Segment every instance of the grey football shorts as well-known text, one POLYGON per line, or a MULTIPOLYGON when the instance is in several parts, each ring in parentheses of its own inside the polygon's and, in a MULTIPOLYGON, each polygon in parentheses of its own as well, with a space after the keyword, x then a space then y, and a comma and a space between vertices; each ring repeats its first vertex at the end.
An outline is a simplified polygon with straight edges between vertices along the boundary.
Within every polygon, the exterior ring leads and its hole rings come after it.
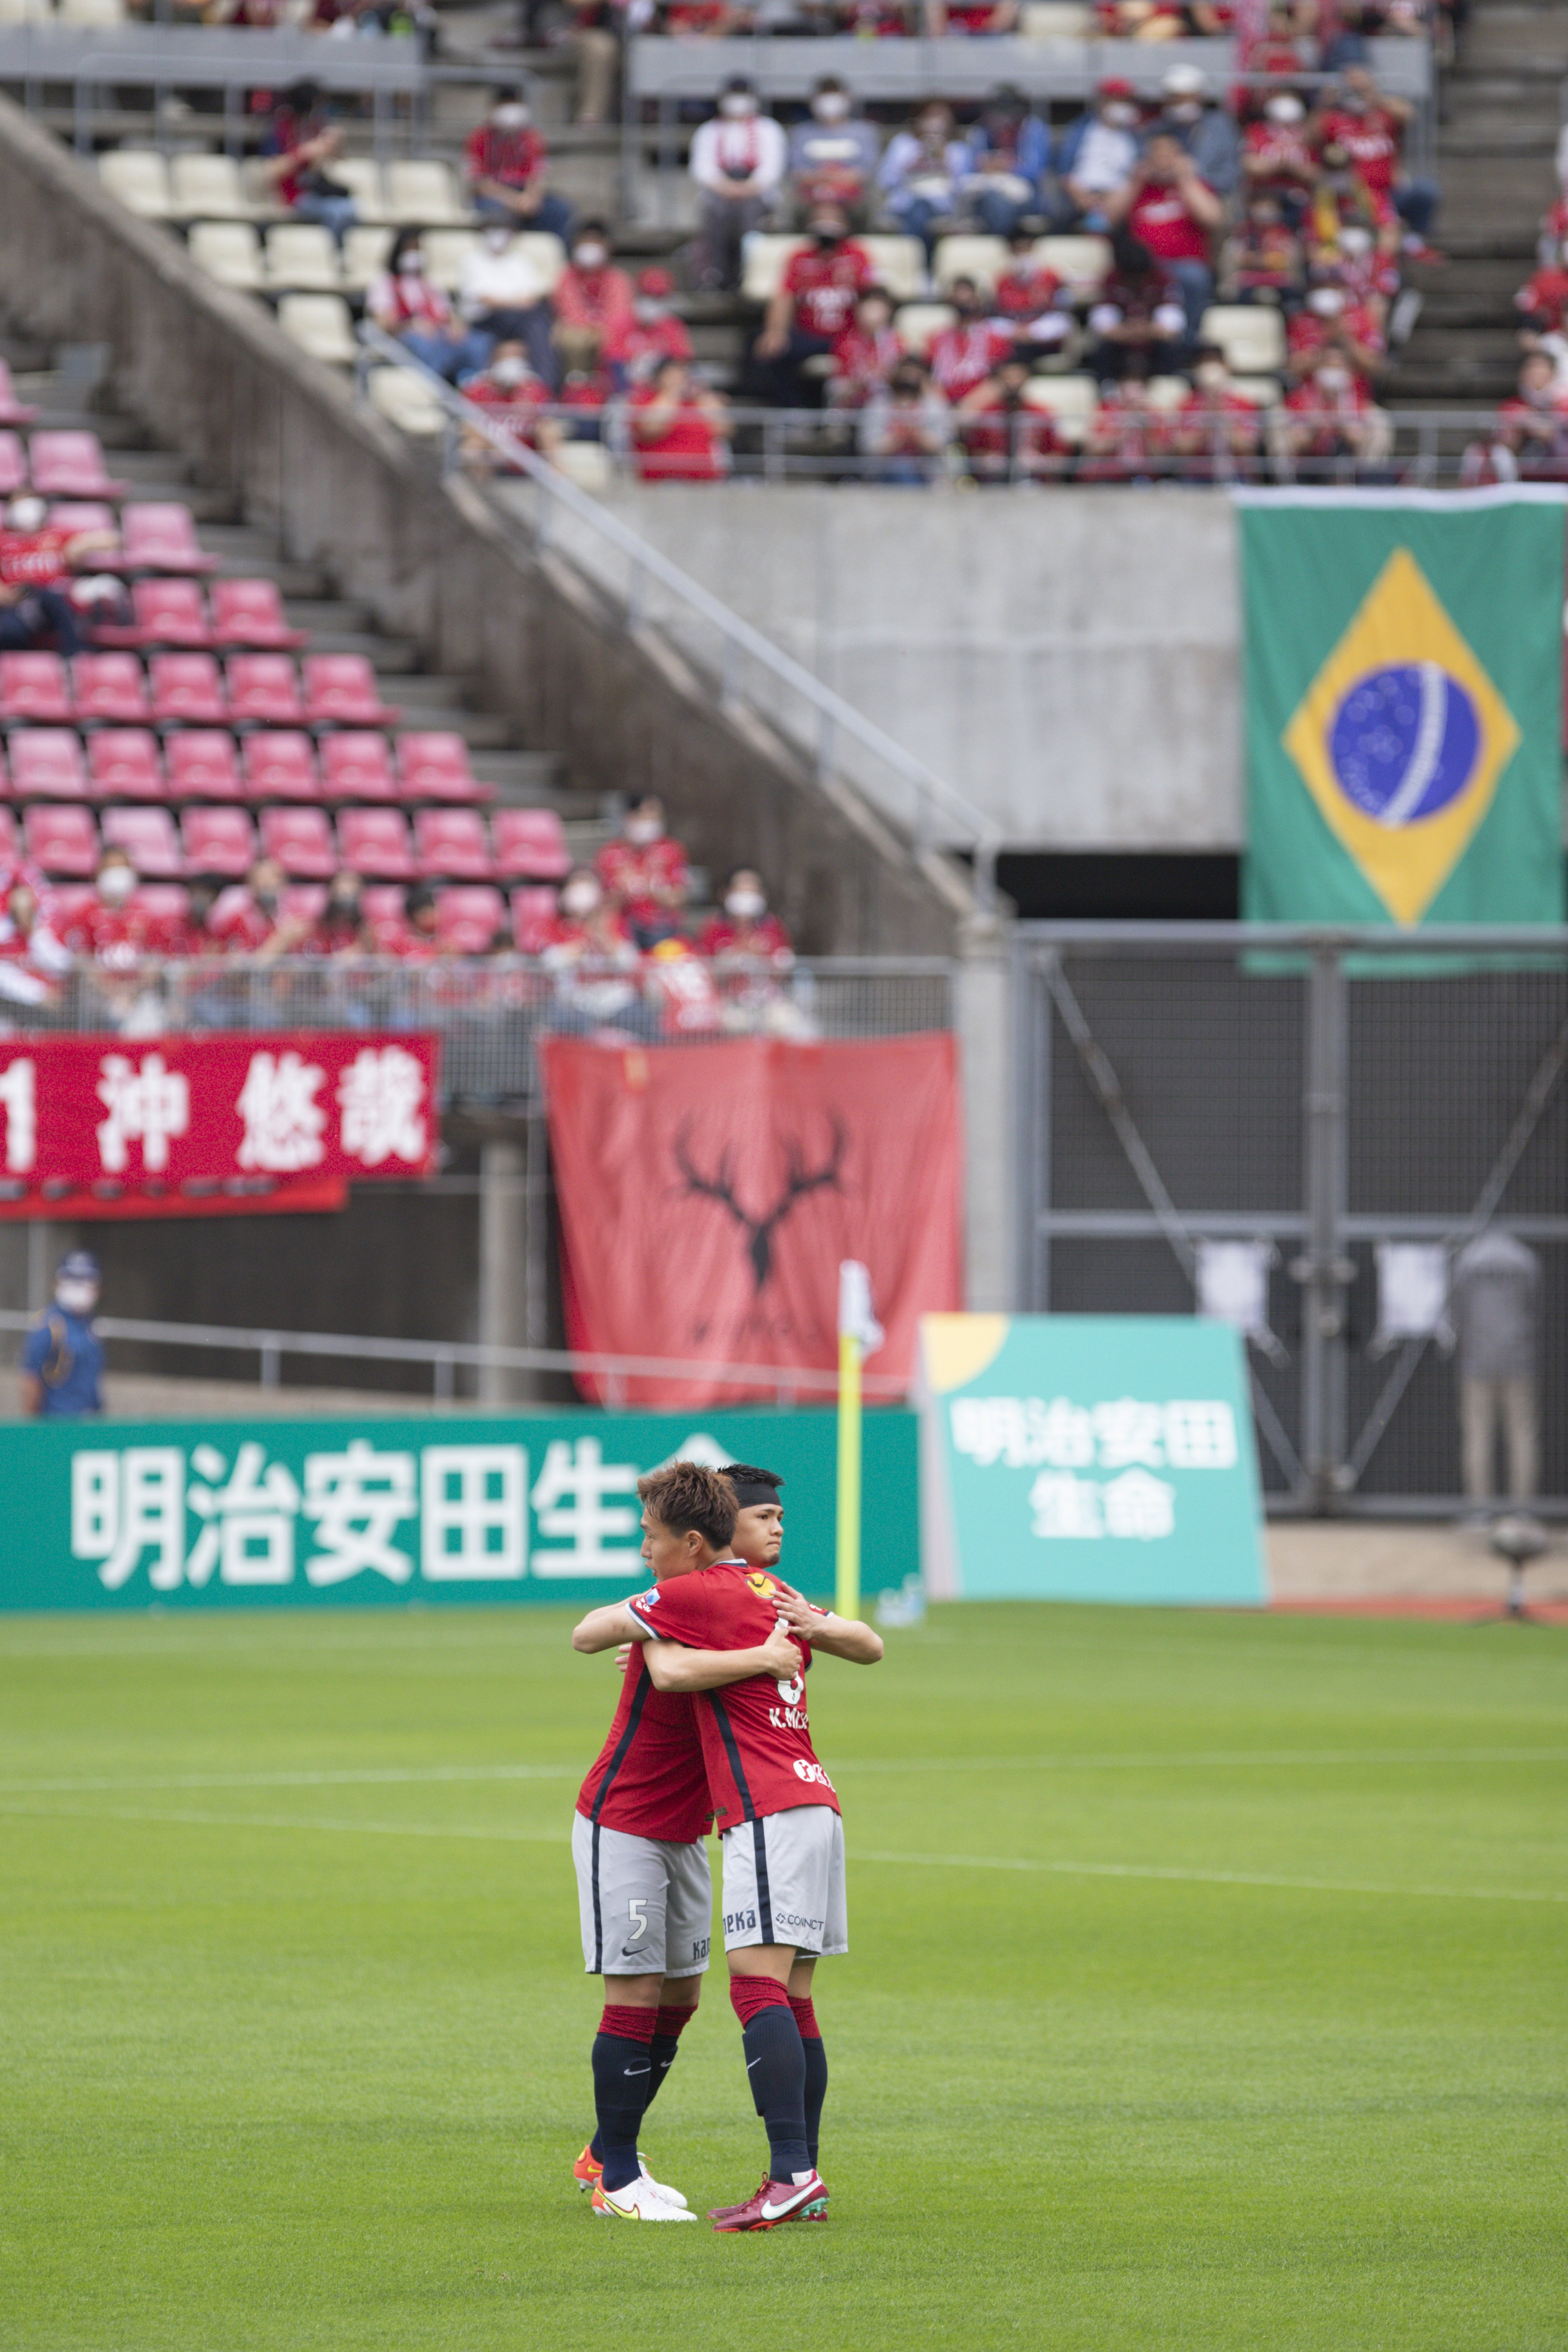
POLYGON ((708 1968, 712 1928, 712 1886, 706 1843, 661 1842, 595 1824, 576 1811, 572 1830, 572 1853, 577 1874, 585 1971, 608 1976, 696 1975, 708 1968))
POLYGON ((841 1821, 835 1809, 821 1805, 804 1805, 737 1824, 722 1834, 722 1910, 726 1950, 758 1945, 792 1946, 806 1956, 839 1955, 848 1950, 844 1846, 841 1821))

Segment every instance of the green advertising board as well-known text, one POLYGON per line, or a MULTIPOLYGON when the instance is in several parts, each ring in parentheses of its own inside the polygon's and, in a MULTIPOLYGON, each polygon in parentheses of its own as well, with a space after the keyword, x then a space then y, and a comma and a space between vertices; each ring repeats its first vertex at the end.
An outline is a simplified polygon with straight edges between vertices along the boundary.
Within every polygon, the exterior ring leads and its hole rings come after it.
MULTIPOLYGON (((132 1423, 82 1422, 0 1425, 0 1478, 7 1501, 0 1608, 13 1611, 530 1601, 582 1604, 621 1597, 643 1585, 637 1476, 674 1456, 757 1462, 785 1479, 786 1574, 813 1597, 833 1591, 836 1415, 829 1410, 671 1415, 579 1412, 541 1418, 452 1416, 132 1423)), ((891 1409, 866 1416, 867 1586, 896 1586, 919 1565, 915 1419, 891 1409)))
POLYGON ((922 1318, 923 1569, 934 1597, 1069 1599, 1092 1601, 1257 1604, 1267 1599, 1261 1548, 1261 1506, 1241 1339, 1228 1325, 1186 1318, 946 1315, 922 1318))

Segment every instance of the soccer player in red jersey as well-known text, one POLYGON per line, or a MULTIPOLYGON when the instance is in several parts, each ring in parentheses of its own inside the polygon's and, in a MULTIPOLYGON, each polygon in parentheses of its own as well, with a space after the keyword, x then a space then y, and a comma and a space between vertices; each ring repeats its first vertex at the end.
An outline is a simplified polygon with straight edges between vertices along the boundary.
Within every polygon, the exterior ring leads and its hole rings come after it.
MULTIPOLYGON (((572 1830, 586 1971, 605 1977, 606 2003, 591 2054, 598 2128, 573 2169, 598 2213, 631 2221, 691 2220, 685 2199, 651 2178, 636 2147, 640 2123, 677 2053, 679 2035, 695 2007, 711 1940, 711 1886, 705 1839, 712 1808, 690 1690, 759 1675, 782 1679, 795 1673, 800 1654, 769 1611, 759 1615, 756 1643, 706 1660, 682 1653, 655 1685, 640 1641, 633 1642, 611 1731, 580 1790, 572 1830)), ((663 1590, 710 1566, 728 1551, 737 1512, 733 1492, 711 1469, 679 1462, 639 1482, 643 1502, 644 1557, 663 1590)), ((573 1633, 573 1649, 592 1654, 643 1633, 619 1602, 590 1612, 573 1633)))
POLYGON ((722 1909, 733 2004, 742 2023, 748 2082, 768 2137, 768 2172, 751 2199, 710 2213, 718 2231, 747 2231, 823 2215, 828 2193, 817 2169, 815 2138, 826 2082, 826 2064, 810 1996, 816 1958, 847 1950, 843 1843, 837 1795, 811 1745, 805 1684, 813 1648, 866 1664, 881 1659, 883 1644, 873 1629, 813 1607, 771 1573, 783 1542, 778 1476, 748 1465, 732 1465, 725 1475, 740 1506, 732 1556, 634 1597, 624 1609, 642 1640, 654 1637, 643 1658, 654 1686, 701 1687, 696 1717, 723 1856, 722 1909), (772 1620, 787 1622, 800 1651, 794 1673, 783 1677, 765 1668, 715 1688, 714 1664, 753 1650, 772 1620))

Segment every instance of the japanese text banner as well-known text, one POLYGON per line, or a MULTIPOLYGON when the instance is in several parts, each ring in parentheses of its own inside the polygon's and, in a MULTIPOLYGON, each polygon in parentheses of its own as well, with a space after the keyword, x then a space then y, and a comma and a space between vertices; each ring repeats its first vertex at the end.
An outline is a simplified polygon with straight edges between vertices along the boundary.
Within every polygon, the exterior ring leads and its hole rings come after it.
POLYGON ((0 1213, 34 1213, 40 1201, 88 1213, 192 1211, 212 1199, 265 1206, 304 1189, 326 1205, 348 1181, 428 1174, 438 1148, 437 1040, 423 1034, 306 1034, 170 1035, 149 1041, 90 1035, 18 1037, 0 1042, 0 1213))
MULTIPOLYGON (((752 1039, 691 1046, 615 1048, 559 1036, 539 1045, 562 1232, 563 1284, 570 1343, 589 1352, 829 1370, 836 1363, 838 1267, 848 1257, 867 1265, 884 1344, 867 1360, 873 1374, 912 1375, 919 1314, 957 1308, 962 1297, 961 1138, 955 1040, 946 1033, 816 1045, 752 1039)), ((740 1393, 713 1381, 642 1379, 626 1382, 636 1402, 693 1405, 740 1393)))

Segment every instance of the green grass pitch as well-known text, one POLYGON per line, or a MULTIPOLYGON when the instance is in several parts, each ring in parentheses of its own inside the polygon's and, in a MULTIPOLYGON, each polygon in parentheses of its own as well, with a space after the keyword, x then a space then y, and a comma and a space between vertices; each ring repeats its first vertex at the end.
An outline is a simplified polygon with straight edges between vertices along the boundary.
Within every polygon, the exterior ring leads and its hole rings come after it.
MULTIPOLYGON (((937 1609, 872 1672, 820 1662, 812 1721, 848 1817, 852 1955, 818 1971, 831 2080, 822 2146, 831 2221, 745 2239, 595 2221, 569 2176, 590 2120, 587 2062, 598 1989, 581 1978, 567 1831, 577 1782, 609 1720, 613 1664, 573 1657, 560 1611, 13 1620, 0 1627, 0 2344, 6 2352, 604 2352, 604 2347, 1071 2347, 1071 2352, 1558 2352, 1568 2340, 1562 2231, 1568 1927, 1563 1849, 1567 1633, 1424 1623, 983 1605, 937 1609)), ((700 2208, 749 2192, 764 2154, 719 1974, 643 2137, 660 2169, 700 2208)))

